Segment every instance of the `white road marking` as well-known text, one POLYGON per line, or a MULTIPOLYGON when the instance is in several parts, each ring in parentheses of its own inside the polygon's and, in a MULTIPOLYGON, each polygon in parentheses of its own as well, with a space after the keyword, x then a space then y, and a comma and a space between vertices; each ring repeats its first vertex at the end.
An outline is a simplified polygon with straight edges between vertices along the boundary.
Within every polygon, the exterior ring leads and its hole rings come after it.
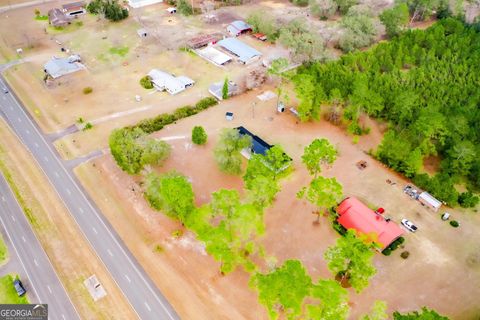
POLYGON ((36 259, 33 259, 35 265, 38 267, 39 265, 36 259))
POLYGON ((39 147, 38 143, 35 142, 34 144, 37 149, 39 147))
POLYGON ((6 200, 4 196, 2 196, 2 201, 5 202, 6 202, 6 200))
POLYGON ((47 285, 47 288, 51 295, 53 293, 52 288, 51 290, 50 286, 47 285))
POLYGON ((149 311, 151 311, 151 309, 147 302, 144 303, 146 307, 148 310, 149 311))
POLYGON ((66 318, 64 314, 62 314, 62 318, 65 320, 66 320, 66 318))
POLYGON ((93 227, 92 226, 92 230, 93 230, 95 234, 98 234, 97 230, 93 227))
POLYGON ((17 118, 18 122, 21 122, 22 121, 21 118, 17 118))
POLYGON ((131 282, 131 281, 129 277, 125 274, 125 277, 130 284, 131 282))
POLYGON ((54 172, 54 173, 57 178, 59 177, 59 175, 57 171, 54 172))
POLYGON ((30 134, 30 132, 27 128, 26 133, 29 134, 30 134))
POLYGON ((12 214, 11 216, 12 219, 15 223, 16 220, 14 216, 12 214))
POLYGON ((79 211, 82 213, 84 213, 83 207, 82 209, 80 206, 79 211))
POLYGON ((44 159, 47 163, 48 161, 48 157, 46 156, 44 156, 44 159))
POLYGON ((22 236, 22 239, 25 244, 26 242, 26 240, 24 236, 22 236))
POLYGON ((109 250, 111 249, 107 249, 108 254, 113 257, 113 253, 109 250))
POLYGON ((71 192, 69 188, 67 188, 66 191, 70 196, 71 194, 71 192))

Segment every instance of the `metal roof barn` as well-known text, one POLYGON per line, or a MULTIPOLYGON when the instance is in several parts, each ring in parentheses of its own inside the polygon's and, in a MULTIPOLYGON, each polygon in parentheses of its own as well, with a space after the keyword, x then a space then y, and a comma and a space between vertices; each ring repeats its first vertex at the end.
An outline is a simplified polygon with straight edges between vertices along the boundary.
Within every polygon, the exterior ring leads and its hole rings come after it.
POLYGON ((253 59, 261 57, 262 54, 253 48, 235 38, 227 38, 218 42, 218 45, 225 49, 229 52, 238 57, 238 58, 242 63, 246 64, 252 61, 253 59))
POLYGON ((252 31, 252 26, 251 26, 244 21, 240 20, 236 20, 238 21, 234 21, 227 26, 227 30, 231 35, 236 36, 246 32, 252 31))
POLYGON ((389 246, 394 241, 401 236, 404 232, 395 222, 386 219, 380 214, 376 213, 355 197, 350 197, 343 200, 337 208, 337 212, 340 216, 337 220, 341 225, 347 229, 353 229, 368 237, 372 240, 380 244, 382 250, 389 246))
POLYGON ((210 46, 208 46, 202 49, 197 49, 196 52, 198 55, 211 62, 219 66, 223 65, 231 61, 232 59, 231 57, 224 53, 210 46))

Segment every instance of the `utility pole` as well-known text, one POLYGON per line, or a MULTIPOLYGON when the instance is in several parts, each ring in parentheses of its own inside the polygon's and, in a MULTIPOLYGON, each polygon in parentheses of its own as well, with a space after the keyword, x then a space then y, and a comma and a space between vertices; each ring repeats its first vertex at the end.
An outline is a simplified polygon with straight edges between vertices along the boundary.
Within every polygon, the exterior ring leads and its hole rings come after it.
POLYGON ((255 116, 255 108, 256 102, 252 102, 252 117, 254 120, 255 116))

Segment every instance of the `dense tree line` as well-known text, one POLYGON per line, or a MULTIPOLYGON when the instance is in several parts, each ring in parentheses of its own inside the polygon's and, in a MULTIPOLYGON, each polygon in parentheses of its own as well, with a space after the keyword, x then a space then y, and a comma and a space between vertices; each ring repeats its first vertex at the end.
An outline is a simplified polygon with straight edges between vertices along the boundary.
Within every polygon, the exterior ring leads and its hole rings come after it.
POLYGON ((127 18, 129 14, 128 9, 124 8, 115 0, 92 0, 87 6, 87 11, 92 14, 104 14, 105 18, 111 21, 119 21, 127 18))
POLYGON ((375 154, 384 163, 409 177, 416 177, 422 168, 424 157, 437 155, 441 160, 440 174, 432 178, 423 175, 417 178, 423 188, 431 190, 433 194, 452 205, 456 203, 458 194, 453 185, 465 177, 470 187, 480 188, 480 108, 480 93, 478 89, 480 82, 480 34, 473 28, 455 19, 449 18, 440 21, 426 30, 410 30, 386 43, 382 43, 365 52, 357 52, 345 55, 337 61, 328 63, 315 63, 301 68, 293 79, 300 102, 299 109, 301 120, 318 119, 322 103, 336 103, 349 126, 359 127, 359 118, 363 114, 389 121, 389 128, 375 154))

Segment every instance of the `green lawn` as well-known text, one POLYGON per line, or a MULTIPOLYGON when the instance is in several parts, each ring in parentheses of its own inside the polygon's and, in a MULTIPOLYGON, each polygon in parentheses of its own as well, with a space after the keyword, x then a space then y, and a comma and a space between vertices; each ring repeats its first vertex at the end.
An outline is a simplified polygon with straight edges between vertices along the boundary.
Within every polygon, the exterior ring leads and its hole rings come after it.
POLYGON ((26 295, 19 297, 13 285, 14 277, 11 273, 0 278, 0 304, 28 304, 29 302, 26 295))
POLYGON ((0 236, 0 265, 2 265, 7 260, 8 256, 8 251, 3 239, 1 235, 0 236))

